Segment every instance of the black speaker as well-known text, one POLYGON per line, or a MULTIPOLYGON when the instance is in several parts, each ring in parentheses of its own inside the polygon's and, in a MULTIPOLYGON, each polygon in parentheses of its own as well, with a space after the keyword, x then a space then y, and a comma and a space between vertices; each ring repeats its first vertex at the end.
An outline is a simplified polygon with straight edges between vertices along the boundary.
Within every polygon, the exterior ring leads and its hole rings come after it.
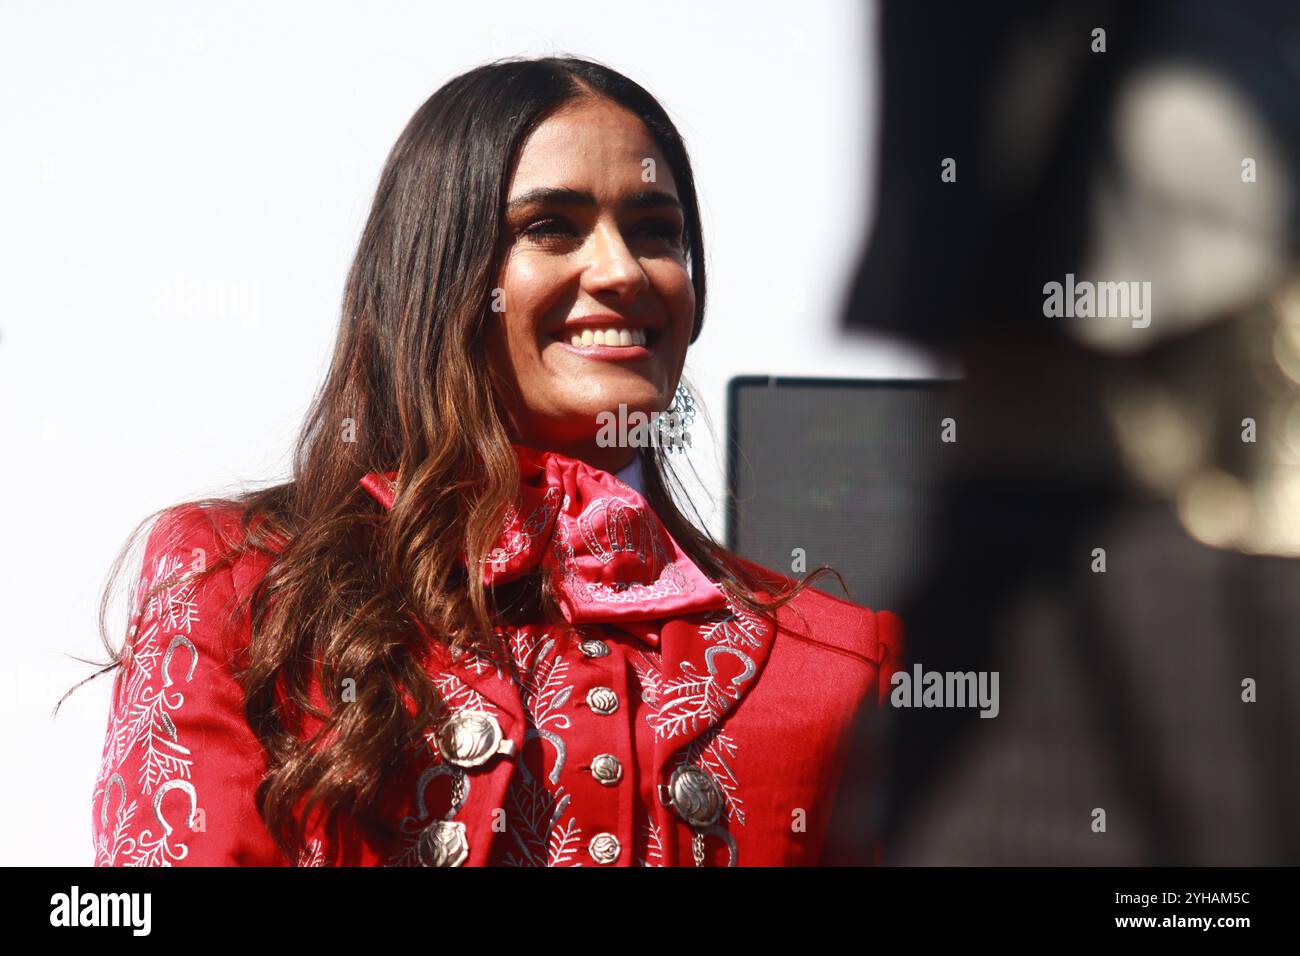
MULTIPOLYGON (((738 554, 792 577, 827 563, 843 574, 851 600, 876 610, 894 610, 921 571, 925 548, 922 536, 944 458, 943 423, 954 383, 942 380, 864 380, 741 376, 729 381, 727 406, 728 474, 727 545, 738 554)), ((817 587, 838 594, 838 583, 824 577, 817 587)))

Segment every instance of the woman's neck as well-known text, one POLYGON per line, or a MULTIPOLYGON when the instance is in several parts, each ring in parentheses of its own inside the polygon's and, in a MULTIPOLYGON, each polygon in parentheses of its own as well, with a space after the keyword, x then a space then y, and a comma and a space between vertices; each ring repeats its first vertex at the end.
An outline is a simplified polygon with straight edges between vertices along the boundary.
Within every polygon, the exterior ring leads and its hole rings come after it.
POLYGON ((517 440, 519 444, 535 448, 540 451, 551 451, 581 461, 590 466, 615 475, 639 460, 635 447, 602 447, 594 441, 576 444, 535 443, 525 440, 517 440))

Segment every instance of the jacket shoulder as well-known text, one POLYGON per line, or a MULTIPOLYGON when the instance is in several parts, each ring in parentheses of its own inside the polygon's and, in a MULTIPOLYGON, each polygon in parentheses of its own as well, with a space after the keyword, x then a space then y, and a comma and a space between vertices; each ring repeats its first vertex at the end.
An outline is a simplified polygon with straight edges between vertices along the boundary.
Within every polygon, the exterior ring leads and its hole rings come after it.
MULTIPOLYGON (((851 630, 859 629, 875 616, 875 612, 868 608, 839 597, 809 587, 800 592, 783 610, 793 609, 814 620, 822 627, 834 630, 846 629, 851 630)), ((765 597, 771 598, 798 584, 796 580, 747 559, 739 560, 762 584, 765 597)))
MULTIPOLYGON (((265 572, 271 560, 269 556, 256 552, 234 553, 245 537, 242 517, 243 509, 236 504, 210 505, 186 503, 167 510, 157 520, 150 534, 145 551, 146 563, 163 554, 189 555, 193 561, 208 564, 224 561, 227 567, 218 571, 216 575, 226 577, 236 595, 245 595, 265 572)), ((276 540, 273 545, 283 544, 276 540)))
POLYGON ((226 556, 238 517, 235 509, 219 509, 188 503, 165 510, 155 522, 147 538, 142 565, 131 604, 133 631, 142 630, 146 624, 191 623, 195 611, 200 605, 210 613, 213 606, 233 597, 232 577, 228 567, 207 569, 226 556), (181 618, 174 616, 179 612, 186 614, 181 618))
POLYGON ((130 599, 130 625, 114 681, 100 769, 93 797, 92 832, 97 866, 276 865, 284 862, 258 814, 254 792, 266 768, 262 746, 245 718, 243 690, 235 672, 248 638, 247 616, 237 611, 236 575, 248 562, 217 567, 238 533, 239 510, 185 504, 163 512, 148 535, 142 568, 130 599))
MULTIPOLYGON (((885 700, 893 673, 901 667, 902 647, 902 624, 897 614, 887 610, 875 610, 809 587, 800 592, 791 602, 776 611, 780 631, 817 642, 865 659, 879 668, 879 700, 885 700)), ((749 560, 740 558, 740 562, 764 584, 765 596, 770 597, 799 583, 793 579, 749 560)))

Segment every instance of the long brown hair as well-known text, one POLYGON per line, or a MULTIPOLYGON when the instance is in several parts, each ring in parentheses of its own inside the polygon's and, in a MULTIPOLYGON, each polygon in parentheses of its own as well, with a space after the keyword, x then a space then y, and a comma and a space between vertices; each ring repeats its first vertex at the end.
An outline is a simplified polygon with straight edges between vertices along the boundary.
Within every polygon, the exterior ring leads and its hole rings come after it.
MULTIPOLYGON (((417 110, 388 156, 347 282, 333 360, 296 444, 291 482, 232 497, 201 499, 200 508, 238 508, 240 533, 199 576, 203 577, 254 551, 269 558, 266 573, 244 598, 251 643, 237 675, 246 694, 246 718, 267 751, 269 769, 257 792, 258 810, 286 856, 296 860, 304 849, 309 816, 336 834, 342 818, 377 840, 392 837, 392 823, 377 807, 384 770, 421 741, 446 710, 425 666, 416 617, 438 641, 503 657, 496 630, 504 602, 464 567, 478 567, 501 533, 503 515, 518 495, 519 469, 491 382, 483 336, 499 260, 500 224, 513 163, 527 135, 552 112, 577 97, 603 96, 640 116, 671 167, 685 215, 687 253, 697 306, 691 342, 702 328, 705 299, 703 240, 694 181, 685 145, 663 108, 641 86, 601 64, 574 58, 509 59, 479 67, 449 81, 417 110), (399 491, 390 511, 384 511, 357 482, 372 471, 397 471, 399 491), (309 699, 309 687, 336 688, 345 677, 355 679, 356 701, 320 712, 309 699), (320 733, 305 741, 299 734, 305 714, 324 723, 320 733)), ((681 548, 739 605, 767 620, 826 568, 791 587, 760 577, 688 520, 673 499, 684 491, 662 447, 640 448, 647 500, 681 548)), ((121 554, 100 604, 100 635, 111 657, 98 673, 118 668, 131 647, 114 648, 103 621, 121 554)), ((544 588, 533 595, 552 614, 544 588)))

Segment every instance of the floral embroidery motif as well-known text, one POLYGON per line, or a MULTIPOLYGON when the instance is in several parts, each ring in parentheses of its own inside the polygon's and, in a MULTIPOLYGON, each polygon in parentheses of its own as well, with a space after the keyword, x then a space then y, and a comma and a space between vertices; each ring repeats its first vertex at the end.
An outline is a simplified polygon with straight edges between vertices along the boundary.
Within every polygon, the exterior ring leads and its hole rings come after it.
MULTIPOLYGON (((454 674, 442 673, 434 677, 434 683, 442 699, 455 715, 468 710, 494 712, 497 708, 479 692, 462 681, 454 674)), ((431 730, 426 736, 436 755, 436 745, 434 732, 431 730)))
POLYGON ((561 786, 551 793, 521 763, 518 781, 513 781, 507 794, 507 827, 519 853, 508 851, 501 862, 510 866, 581 866, 581 862, 570 862, 581 844, 581 829, 572 815, 562 823, 561 818, 570 805, 571 797, 561 786))
MULTIPOLYGON (((670 739, 691 732, 703 721, 710 728, 687 746, 676 766, 693 765, 708 773, 720 791, 725 808, 725 821, 745 826, 743 801, 738 794, 740 782, 733 764, 739 748, 735 739, 724 731, 722 719, 740 698, 743 686, 755 677, 757 666, 748 652, 761 648, 768 635, 768 624, 727 597, 727 611, 710 614, 700 626, 699 636, 711 645, 705 653, 706 673, 701 673, 692 661, 681 661, 679 677, 643 680, 647 690, 647 702, 654 704, 654 711, 646 717, 657 735, 670 739), (722 656, 733 656, 740 663, 740 672, 724 682, 718 675, 718 663, 722 656)), ((722 819, 702 832, 720 837, 727 847, 729 864, 734 865, 738 854, 735 838, 722 826, 722 819)), ((636 668, 639 675, 645 672, 648 677, 658 670, 657 662, 641 655, 650 666, 636 668)))
MULTIPOLYGON (((653 708, 657 705, 662 678, 662 656, 660 652, 638 649, 630 661, 638 681, 638 692, 642 700, 653 708)), ((653 722, 649 718, 654 714, 648 711, 647 720, 653 727, 653 722)))
POLYGON ((734 819, 742 826, 745 822, 742 800, 735 794, 739 781, 729 761, 735 758, 738 749, 734 738, 722 731, 720 726, 715 726, 705 735, 692 742, 679 764, 692 764, 709 772, 718 786, 724 799, 728 819, 734 819))
POLYGON ((702 723, 715 725, 741 697, 742 689, 757 674, 757 665, 746 651, 761 647, 766 633, 766 624, 750 613, 736 605, 727 597, 728 610, 709 615, 700 631, 700 636, 713 644, 705 653, 705 672, 701 672, 693 661, 681 661, 681 676, 665 678, 661 689, 654 726, 657 735, 670 739, 693 731, 702 723), (718 675, 722 659, 727 656, 734 657, 741 668, 740 672, 725 680, 718 675))
MULTIPOLYGON (((525 754, 529 741, 538 740, 550 744, 554 757, 552 768, 546 779, 555 788, 552 792, 531 771, 522 755, 507 793, 507 831, 515 842, 517 852, 509 851, 502 860, 507 866, 543 866, 582 865, 571 860, 580 845, 582 831, 575 818, 562 819, 572 800, 558 783, 567 758, 567 748, 561 732, 571 728, 571 718, 562 710, 570 698, 575 684, 565 682, 570 663, 555 652, 556 640, 545 631, 521 630, 503 632, 510 635, 509 646, 518 668, 515 682, 526 717, 525 754)), ((544 747, 542 765, 546 766, 544 747)))
POLYGON ((307 849, 297 862, 297 866, 302 867, 324 867, 324 861, 323 846, 321 840, 313 838, 308 843, 307 849))
POLYGON ((130 605, 139 611, 144 597, 162 581, 172 582, 151 597, 139 618, 116 679, 106 745, 94 795, 97 816, 95 830, 96 866, 170 866, 188 856, 188 844, 171 839, 176 827, 163 813, 163 797, 177 789, 188 798, 189 811, 183 822, 192 829, 198 814, 198 794, 190 781, 193 758, 192 750, 182 743, 173 715, 183 707, 186 698, 176 682, 192 680, 200 654, 188 635, 199 618, 193 574, 177 577, 184 566, 179 554, 156 556, 151 573, 140 577, 130 605), (153 796, 149 806, 159 830, 156 836, 152 827, 135 834, 133 827, 140 809, 137 799, 130 799, 122 769, 132 754, 139 754, 138 789, 142 796, 153 796), (184 672, 174 673, 173 659, 179 651, 187 658, 184 672), (118 794, 117 805, 111 807, 114 789, 118 794), (167 632, 174 632, 163 649, 167 632))
POLYGON ((647 821, 641 832, 641 836, 647 847, 647 853, 645 857, 638 857, 638 864, 645 867, 654 866, 663 867, 663 848, 660 828, 652 821, 647 821))
POLYGON ((557 784, 565 763, 567 750, 563 738, 555 730, 568 730, 572 724, 570 718, 562 709, 570 698, 574 685, 563 686, 569 663, 559 656, 553 656, 556 641, 544 635, 540 638, 526 633, 518 633, 511 639, 511 648, 521 674, 517 684, 529 725, 524 739, 541 738, 550 743, 555 751, 555 763, 548 780, 553 784, 557 784), (539 640, 544 640, 539 651, 537 645, 539 640))

